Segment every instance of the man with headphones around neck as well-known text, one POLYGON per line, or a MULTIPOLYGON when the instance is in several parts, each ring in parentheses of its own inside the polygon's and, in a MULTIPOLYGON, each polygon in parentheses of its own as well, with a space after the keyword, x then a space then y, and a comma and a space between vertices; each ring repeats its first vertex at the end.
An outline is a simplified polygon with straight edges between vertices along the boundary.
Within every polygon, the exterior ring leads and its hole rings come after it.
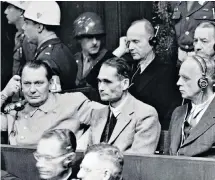
POLYGON ((41 180, 42 179, 70 180, 75 177, 72 173, 73 173, 72 165, 75 161, 76 153, 75 155, 76 147, 76 138, 73 132, 67 129, 54 129, 56 130, 51 130, 44 132, 39 142, 38 141, 37 149, 34 153, 34 156, 37 162, 36 161, 36 166, 38 169, 41 180))
POLYGON ((215 120, 214 122, 215 113, 214 109, 215 105, 215 95, 213 91, 214 74, 215 68, 214 61, 211 61, 198 55, 188 56, 182 64, 180 68, 179 75, 179 79, 177 84, 183 98, 191 101, 175 109, 173 113, 170 125, 169 132, 169 146, 168 153, 171 155, 198 156, 200 157, 215 156, 215 150, 213 147, 215 143, 215 120))
POLYGON ((127 31, 127 36, 120 39, 120 46, 113 52, 116 56, 120 57, 127 52, 129 52, 133 58, 133 62, 135 67, 131 81, 130 93, 136 98, 143 102, 148 104, 152 106, 157 110, 162 129, 168 129, 172 113, 175 108, 180 105, 181 97, 180 99, 180 94, 176 86, 176 68, 171 65, 169 65, 162 63, 159 57, 155 53, 154 48, 156 44, 156 34, 159 32, 154 33, 154 29, 152 25, 149 21, 145 19, 141 19, 133 22, 127 31))

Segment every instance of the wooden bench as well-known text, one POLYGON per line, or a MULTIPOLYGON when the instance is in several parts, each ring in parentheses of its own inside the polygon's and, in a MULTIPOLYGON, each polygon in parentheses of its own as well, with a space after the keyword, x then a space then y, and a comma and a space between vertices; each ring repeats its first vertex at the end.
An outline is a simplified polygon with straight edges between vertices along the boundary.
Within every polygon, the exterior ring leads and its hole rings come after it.
MULTIPOLYGON (((138 154, 139 155, 131 154, 125 154, 125 160, 123 174, 124 180, 215 180, 215 159, 198 158, 188 157, 182 157, 159 155, 147 155, 149 156, 138 154)), ((38 172, 35 166, 36 161, 34 159, 32 153, 36 150, 32 148, 17 147, 5 145, 1 145, 1 159, 2 169, 24 180, 39 180, 38 172)), ((83 157, 83 152, 77 152, 77 159, 74 165, 74 169, 77 174, 80 163, 83 157)))

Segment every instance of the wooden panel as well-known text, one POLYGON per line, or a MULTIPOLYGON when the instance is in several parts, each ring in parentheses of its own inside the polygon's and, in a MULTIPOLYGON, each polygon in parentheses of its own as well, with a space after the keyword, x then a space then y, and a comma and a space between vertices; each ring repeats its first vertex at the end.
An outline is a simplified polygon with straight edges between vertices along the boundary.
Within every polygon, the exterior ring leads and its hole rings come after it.
MULTIPOLYGON (((138 155, 130 154, 125 154, 124 158, 125 160, 123 174, 123 178, 126 180, 189 180, 215 180, 215 170, 214 172, 215 164, 215 159, 198 158, 188 157, 182 157, 155 155, 148 156, 139 154, 138 155)), ((1 150, 1 161, 2 169, 23 179, 28 180, 35 180, 39 179, 37 171, 35 165, 35 161, 32 154, 35 149, 31 148, 25 148, 2 145, 1 150)), ((76 174, 77 173, 79 165, 83 156, 83 152, 77 152, 77 160, 74 166, 76 174)))

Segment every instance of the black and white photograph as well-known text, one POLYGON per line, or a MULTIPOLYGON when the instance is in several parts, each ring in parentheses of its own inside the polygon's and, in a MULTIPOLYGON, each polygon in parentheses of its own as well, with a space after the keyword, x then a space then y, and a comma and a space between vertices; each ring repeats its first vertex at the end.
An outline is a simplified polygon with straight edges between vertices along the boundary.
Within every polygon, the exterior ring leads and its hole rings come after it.
POLYGON ((1 132, 1 180, 7 180, 215 180, 215 1, 52 1, 19 1, 1 1, 1 116, 0 120, 1 132))

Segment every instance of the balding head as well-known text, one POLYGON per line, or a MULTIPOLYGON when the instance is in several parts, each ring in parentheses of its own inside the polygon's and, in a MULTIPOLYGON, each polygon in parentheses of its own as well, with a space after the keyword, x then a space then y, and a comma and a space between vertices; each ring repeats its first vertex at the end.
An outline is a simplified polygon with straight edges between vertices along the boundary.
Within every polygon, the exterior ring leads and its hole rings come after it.
POLYGON ((129 46, 129 50, 134 60, 140 60, 145 59, 146 56, 151 52, 153 48, 149 43, 149 39, 154 36, 154 30, 152 25, 149 21, 145 19, 140 19, 142 20, 138 20, 132 23, 127 32, 127 39, 129 46))
POLYGON ((154 29, 152 25, 149 21, 145 19, 141 19, 141 20, 134 21, 129 28, 127 32, 127 34, 132 32, 140 35, 144 35, 150 37, 154 37, 154 29))

